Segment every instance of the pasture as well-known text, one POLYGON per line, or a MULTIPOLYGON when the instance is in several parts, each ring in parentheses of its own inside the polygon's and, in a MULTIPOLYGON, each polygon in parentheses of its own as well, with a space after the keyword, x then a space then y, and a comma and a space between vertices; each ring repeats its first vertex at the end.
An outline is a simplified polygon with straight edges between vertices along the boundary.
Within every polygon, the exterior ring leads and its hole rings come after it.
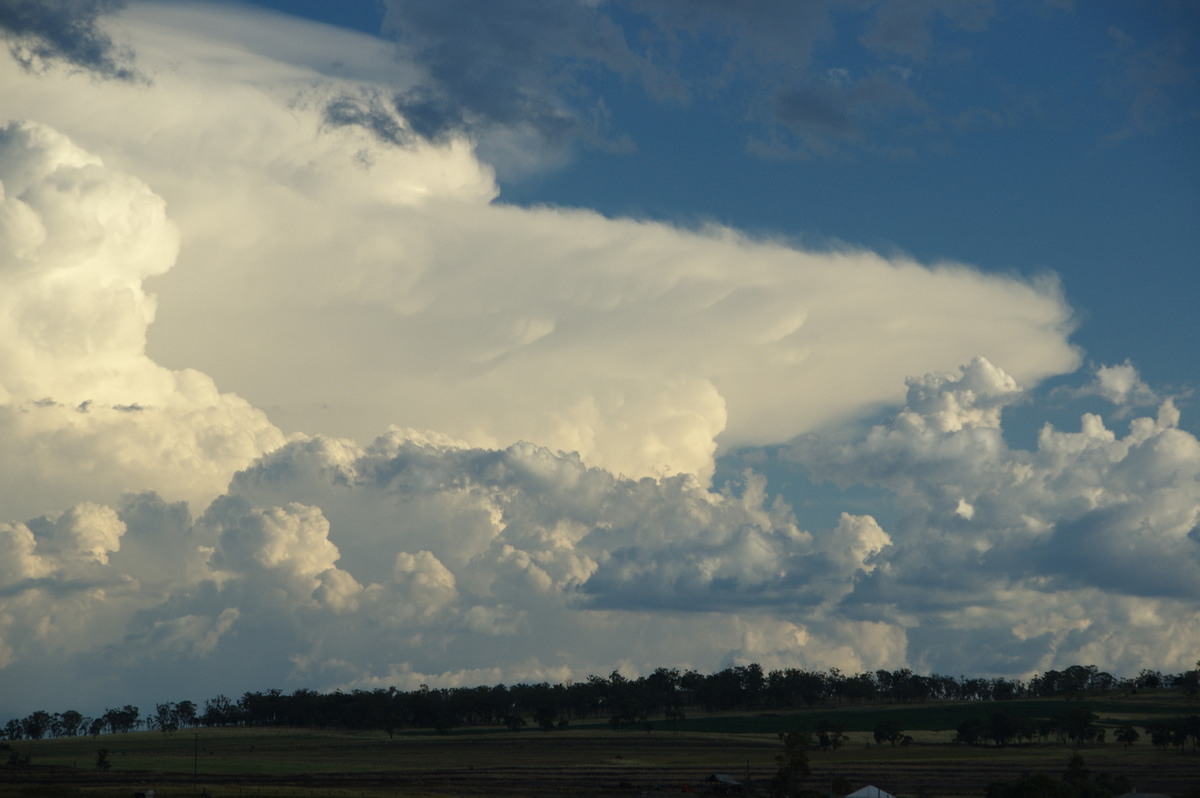
POLYGON ((1200 785, 1200 756, 1187 749, 1156 750, 1145 737, 1130 748, 1109 740, 1077 748, 1048 741, 998 747, 954 745, 954 728, 965 718, 999 712, 1042 718, 1086 704, 1109 727, 1199 712, 1197 702, 1168 691, 1146 694, 1093 696, 1074 701, 1051 700, 820 707, 803 712, 706 714, 674 722, 653 718, 653 728, 614 729, 602 722, 575 724, 564 730, 511 732, 492 727, 457 729, 445 734, 411 730, 397 733, 278 728, 205 728, 12 742, 12 753, 30 760, 26 767, 0 767, 0 798, 27 796, 131 797, 139 790, 154 789, 156 798, 233 797, 357 798, 488 795, 545 797, 704 793, 708 774, 723 772, 750 783, 752 794, 765 795, 782 749, 779 733, 813 728, 822 720, 837 722, 849 738, 837 751, 807 751, 813 774, 799 785, 824 796, 836 777, 856 787, 871 783, 904 797, 949 798, 983 795, 988 783, 1030 772, 1061 776, 1072 754, 1080 752, 1091 772, 1126 776, 1138 789, 1185 796, 1200 785), (895 719, 914 740, 907 746, 876 745, 871 735, 876 723, 895 719), (106 748, 110 770, 96 770, 97 751, 106 748))

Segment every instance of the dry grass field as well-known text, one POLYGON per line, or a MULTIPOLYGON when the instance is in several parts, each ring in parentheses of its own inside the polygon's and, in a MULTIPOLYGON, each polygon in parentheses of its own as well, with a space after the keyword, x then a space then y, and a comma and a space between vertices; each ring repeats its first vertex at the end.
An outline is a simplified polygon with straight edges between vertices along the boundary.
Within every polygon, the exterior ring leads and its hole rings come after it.
MULTIPOLYGON (((1200 754, 1181 749, 1157 750, 1144 738, 1129 749, 1112 741, 1076 748, 1051 742, 995 748, 953 745, 955 718, 1015 709, 1018 702, 996 704, 831 708, 799 713, 720 715, 686 719, 674 732, 660 721, 654 730, 613 730, 600 723, 551 732, 462 729, 443 735, 412 731, 389 738, 385 733, 302 729, 220 728, 12 742, 15 753, 31 758, 28 767, 0 767, 0 796, 126 797, 154 788, 156 798, 216 797, 376 798, 380 796, 614 796, 711 793, 706 776, 724 772, 749 783, 749 794, 766 795, 782 749, 778 732, 811 726, 820 717, 836 717, 848 730, 849 741, 835 752, 809 751, 813 774, 797 786, 827 795, 835 777, 856 787, 871 783, 905 798, 980 798, 990 782, 1011 779, 1028 772, 1062 776, 1073 753, 1081 753, 1090 772, 1126 776, 1138 789, 1184 797, 1200 792, 1200 754), (906 747, 876 746, 870 731, 881 718, 902 718, 914 741, 906 747), (107 748, 111 769, 104 773, 94 767, 99 748, 107 748)), ((1200 712, 1195 702, 1165 693, 1157 697, 1099 697, 1087 703, 1106 725, 1200 712)), ((1049 716, 1061 702, 1019 701, 1021 712, 1049 716)))

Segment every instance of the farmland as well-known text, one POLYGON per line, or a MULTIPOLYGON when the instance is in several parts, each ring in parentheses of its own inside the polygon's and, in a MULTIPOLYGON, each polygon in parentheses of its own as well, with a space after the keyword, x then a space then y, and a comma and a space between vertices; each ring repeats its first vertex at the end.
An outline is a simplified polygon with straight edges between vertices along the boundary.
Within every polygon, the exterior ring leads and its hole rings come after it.
POLYGON ((817 707, 800 712, 703 714, 619 729, 599 722, 550 731, 509 731, 495 726, 457 728, 444 734, 406 729, 391 736, 383 732, 301 728, 202 728, 10 742, 13 763, 0 769, 0 796, 132 796, 136 790, 155 789, 156 798, 207 796, 327 798, 466 795, 607 796, 707 791, 706 775, 725 772, 750 783, 752 792, 765 795, 783 749, 780 734, 830 723, 841 727, 846 739, 835 749, 806 751, 813 773, 796 785, 825 796, 834 780, 855 788, 871 783, 902 796, 982 796, 988 784, 1028 772, 1062 776, 1073 753, 1081 754, 1090 772, 1123 776, 1140 789, 1186 797, 1200 785, 1200 756, 1189 747, 1155 748, 1145 736, 1131 747, 1114 742, 1113 731, 1126 723, 1140 728, 1161 719, 1197 713, 1197 702, 1171 690, 1130 694, 1119 690, 1072 700, 1052 699, 817 707), (955 728, 967 718, 1002 712, 1036 718, 1052 717, 1083 705, 1096 714, 1108 740, 1076 747, 1049 740, 1003 746, 954 744, 955 728), (912 739, 905 745, 876 744, 871 730, 892 720, 912 739), (109 771, 96 769, 97 752, 106 748, 109 771))

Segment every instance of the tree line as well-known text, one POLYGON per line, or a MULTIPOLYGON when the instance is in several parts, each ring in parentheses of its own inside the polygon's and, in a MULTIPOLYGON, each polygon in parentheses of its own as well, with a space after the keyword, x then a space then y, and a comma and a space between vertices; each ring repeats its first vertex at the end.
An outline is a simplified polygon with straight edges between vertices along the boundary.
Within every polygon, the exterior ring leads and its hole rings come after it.
MULTIPOLYGON (((502 726, 516 731, 532 723, 543 730, 566 727, 571 721, 607 720, 614 728, 644 726, 654 716, 671 723, 684 718, 687 712, 764 711, 871 702, 1002 701, 1022 698, 1080 696, 1093 691, 1176 687, 1193 696, 1200 692, 1200 661, 1195 670, 1173 675, 1145 669, 1135 677, 1118 678, 1093 666, 1074 665, 1063 670, 1049 670, 1028 680, 921 675, 906 669, 844 674, 836 669, 817 671, 791 668, 766 671, 756 664, 734 666, 706 675, 693 670, 659 668, 649 675, 630 679, 615 671, 606 677, 593 675, 579 682, 433 688, 424 685, 413 691, 386 689, 321 692, 309 689, 246 692, 237 701, 221 694, 198 705, 189 700, 159 703, 145 716, 132 704, 108 710, 92 718, 74 710, 52 713, 42 710, 4 724, 0 736, 9 740, 122 733, 140 729, 169 731, 200 726, 278 726, 385 730, 390 736, 401 729, 430 729, 442 732, 461 726, 502 726)), ((996 712, 992 717, 959 726, 959 742, 1005 744, 1037 735, 1062 734, 1073 741, 1089 734, 1089 722, 1066 718, 1051 730, 996 712)), ((878 741, 902 742, 903 735, 892 729, 879 731, 878 741)), ((1173 729, 1156 737, 1147 729, 1153 740, 1172 740, 1173 729)))
MULTIPOLYGON (((1055 740, 1060 744, 1071 744, 1077 747, 1092 743, 1104 743, 1109 731, 1099 724, 1099 717, 1085 706, 1059 712, 1047 718, 1037 720, 1023 716, 1001 712, 992 713, 988 718, 972 717, 961 722, 956 729, 955 742, 971 745, 992 745, 1002 747, 1020 742, 1047 742, 1055 740)), ((1142 727, 1155 747, 1165 750, 1175 746, 1183 752, 1189 745, 1194 753, 1200 747, 1200 715, 1159 719, 1142 727)), ((1126 723, 1113 732, 1113 739, 1127 748, 1142 738, 1135 725, 1126 723)))

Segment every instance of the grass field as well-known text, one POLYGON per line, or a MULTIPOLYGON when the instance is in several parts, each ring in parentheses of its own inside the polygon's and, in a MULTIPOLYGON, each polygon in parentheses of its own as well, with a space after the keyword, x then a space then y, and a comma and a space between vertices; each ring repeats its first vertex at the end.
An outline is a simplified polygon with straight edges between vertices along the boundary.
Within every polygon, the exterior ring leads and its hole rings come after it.
MULTIPOLYGON (((612 730, 607 723, 577 724, 564 731, 497 732, 493 729, 460 729, 444 735, 412 730, 389 738, 385 733, 303 729, 217 728, 12 742, 15 753, 31 758, 30 767, 0 767, 0 796, 125 797, 152 787, 157 798, 208 796, 327 798, 464 795, 605 796, 706 791, 704 778, 715 771, 745 778, 763 795, 782 749, 778 733, 814 726, 821 719, 836 720, 848 731, 850 741, 834 752, 809 751, 813 774, 800 786, 825 793, 832 778, 842 776, 856 787, 871 783, 898 795, 948 798, 983 795, 987 783, 1034 771, 1060 776, 1075 749, 1050 743, 1001 748, 953 745, 954 727, 967 717, 1000 711, 1041 719, 1084 704, 1110 725, 1200 712, 1197 702, 1164 690, 1151 695, 1100 696, 1074 701, 1017 701, 998 704, 935 704, 822 708, 796 713, 745 713, 690 717, 675 724, 656 719, 654 730, 612 730), (876 722, 897 719, 915 742, 905 747, 876 746, 871 735, 876 722), (99 748, 107 748, 112 770, 99 772, 94 764, 99 748)), ((1144 739, 1129 749, 1111 741, 1078 749, 1092 772, 1127 776, 1139 789, 1183 796, 1200 787, 1200 754, 1156 750, 1144 739)))

